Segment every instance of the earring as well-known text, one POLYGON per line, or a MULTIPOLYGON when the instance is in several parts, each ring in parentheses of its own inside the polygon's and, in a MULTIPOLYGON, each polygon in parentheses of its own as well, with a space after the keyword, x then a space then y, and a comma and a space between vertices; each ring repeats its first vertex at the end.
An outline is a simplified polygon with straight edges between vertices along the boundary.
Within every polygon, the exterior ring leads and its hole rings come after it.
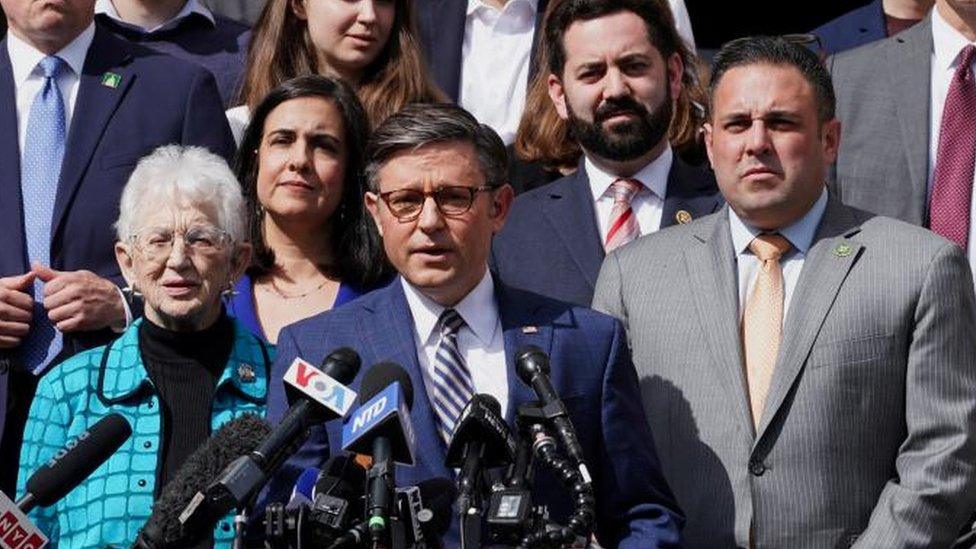
POLYGON ((142 296, 141 292, 132 285, 128 285, 120 289, 128 299, 143 297, 142 296))
POLYGON ((226 288, 221 291, 221 298, 228 300, 232 299, 240 293, 235 290, 234 283, 228 282, 226 288))

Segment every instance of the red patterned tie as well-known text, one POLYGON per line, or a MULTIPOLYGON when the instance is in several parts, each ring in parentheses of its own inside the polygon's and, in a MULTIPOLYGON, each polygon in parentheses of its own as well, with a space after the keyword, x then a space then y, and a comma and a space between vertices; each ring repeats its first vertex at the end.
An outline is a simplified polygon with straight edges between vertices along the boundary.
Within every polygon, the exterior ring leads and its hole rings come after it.
POLYGON ((976 85, 971 67, 976 50, 973 45, 967 45, 960 53, 959 62, 949 88, 942 117, 930 207, 930 228, 935 232, 960 245, 963 249, 967 248, 970 224, 972 189, 976 156, 976 85))
POLYGON ((631 179, 618 179, 612 183, 610 188, 614 201, 611 211, 609 228, 605 242, 605 251, 608 253, 618 247, 640 236, 640 229, 630 203, 643 186, 639 181, 631 179))

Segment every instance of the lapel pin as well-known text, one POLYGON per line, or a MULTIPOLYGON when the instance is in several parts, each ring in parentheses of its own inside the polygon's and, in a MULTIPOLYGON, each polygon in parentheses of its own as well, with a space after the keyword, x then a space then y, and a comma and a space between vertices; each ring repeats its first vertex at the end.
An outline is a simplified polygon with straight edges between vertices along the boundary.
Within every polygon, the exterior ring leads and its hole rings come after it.
POLYGON ((679 209, 675 214, 675 220, 680 224, 685 224, 693 220, 693 215, 688 211, 683 209, 679 209))
POLYGON ((241 363, 238 368, 238 376, 243 383, 253 383, 256 377, 254 369, 252 366, 246 363, 241 363))
POLYGON ((539 332, 539 329, 535 326, 523 326, 522 329, 522 333, 525 334, 534 334, 539 332))
POLYGON ((850 245, 845 243, 841 243, 836 246, 833 251, 834 255, 841 258, 849 256, 852 253, 853 249, 850 245))
POLYGON ((101 84, 104 86, 114 89, 118 87, 120 83, 122 78, 119 74, 111 72, 106 72, 102 75, 101 84))

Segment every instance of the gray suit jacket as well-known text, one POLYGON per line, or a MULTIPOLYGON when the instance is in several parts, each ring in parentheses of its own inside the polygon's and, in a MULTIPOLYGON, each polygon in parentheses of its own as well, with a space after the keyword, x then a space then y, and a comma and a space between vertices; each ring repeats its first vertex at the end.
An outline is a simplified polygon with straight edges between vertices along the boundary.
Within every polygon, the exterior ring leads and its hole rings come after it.
POLYGON ((959 248, 925 230, 847 207, 831 197, 798 281, 785 322, 780 354, 757 435, 750 416, 740 341, 736 263, 725 206, 719 213, 639 239, 607 256, 597 284, 594 307, 622 319, 627 329, 645 406, 665 475, 688 519, 684 532, 687 547, 748 547, 751 533, 755 548, 857 547, 948 547, 976 502, 976 312, 968 262, 959 248))
POLYGON ((831 58, 830 65, 837 101, 837 115, 842 127, 840 152, 832 174, 834 190, 846 204, 922 226, 928 226, 927 183, 929 172, 929 135, 930 67, 933 47, 931 15, 920 23, 893 37, 842 53, 831 58))

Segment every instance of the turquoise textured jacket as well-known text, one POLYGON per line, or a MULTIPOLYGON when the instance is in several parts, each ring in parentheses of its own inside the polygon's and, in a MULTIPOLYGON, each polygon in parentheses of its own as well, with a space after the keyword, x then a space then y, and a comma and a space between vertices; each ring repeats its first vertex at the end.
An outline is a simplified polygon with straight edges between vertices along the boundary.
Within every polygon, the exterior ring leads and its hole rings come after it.
MULTIPOLYGON (((161 431, 160 399, 145 370, 138 344, 139 319, 110 345, 84 351, 55 367, 41 379, 31 408, 24 435, 18 479, 18 494, 23 494, 27 478, 54 455, 67 442, 110 413, 119 413, 130 422, 133 433, 121 448, 80 485, 53 506, 32 511, 30 517, 50 538, 52 547, 71 549, 115 547, 130 547, 152 511, 161 431)), ((229 360, 218 382, 212 406, 211 431, 244 412, 265 416, 267 390, 272 351, 239 323, 234 321, 234 342, 229 360)), ((215 547, 229 547, 233 538, 232 524, 225 518, 214 530, 215 547)))

